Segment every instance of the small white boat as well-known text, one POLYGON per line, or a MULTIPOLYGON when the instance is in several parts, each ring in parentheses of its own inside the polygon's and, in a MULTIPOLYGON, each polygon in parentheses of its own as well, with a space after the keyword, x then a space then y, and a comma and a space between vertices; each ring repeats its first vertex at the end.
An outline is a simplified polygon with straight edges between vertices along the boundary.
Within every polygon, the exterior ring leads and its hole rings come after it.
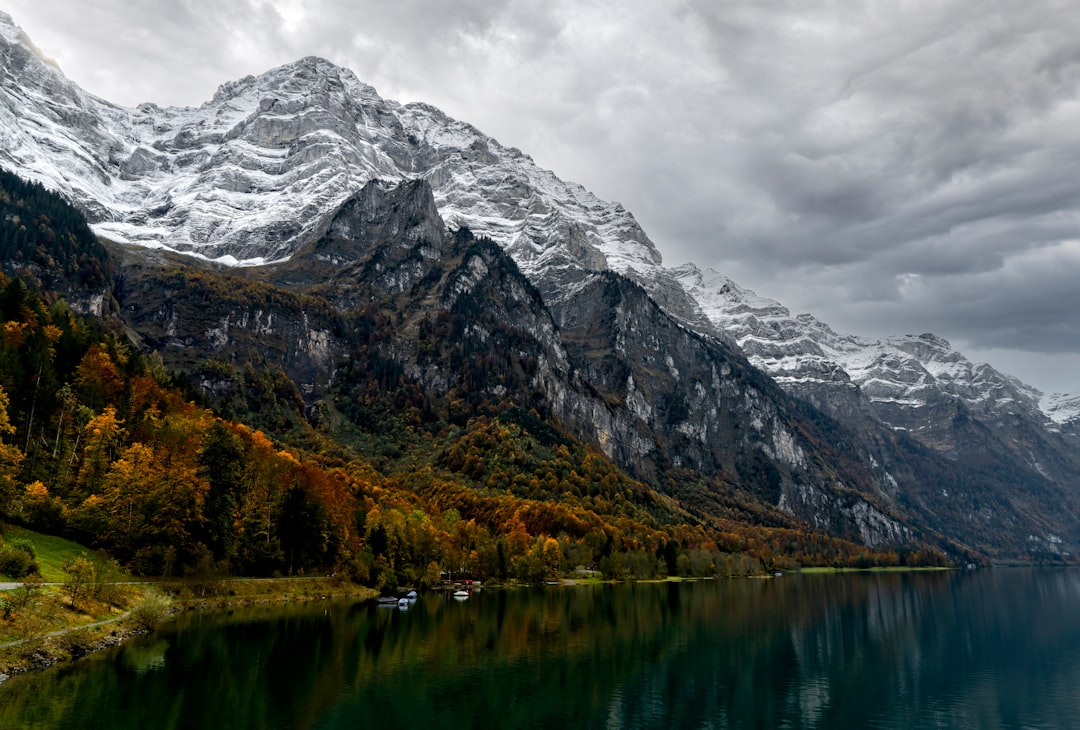
POLYGON ((465 590, 455 590, 452 594, 453 598, 457 600, 465 600, 469 598, 469 592, 465 590))
POLYGON ((411 603, 415 602, 419 596, 415 590, 410 590, 406 596, 406 599, 411 603))

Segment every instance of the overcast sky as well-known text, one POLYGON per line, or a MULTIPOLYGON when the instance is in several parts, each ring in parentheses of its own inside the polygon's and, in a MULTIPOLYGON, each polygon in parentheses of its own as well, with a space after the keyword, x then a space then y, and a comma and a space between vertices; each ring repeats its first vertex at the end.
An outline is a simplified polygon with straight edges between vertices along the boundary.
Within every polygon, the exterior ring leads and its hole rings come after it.
POLYGON ((630 0, 595 1, 441 0, 230 0, 6 0, 2 5, 68 76, 89 91, 117 103, 202 104, 221 83, 315 54, 347 67, 389 99, 427 102, 530 154, 537 163, 631 209, 671 266, 688 261, 714 268, 797 311, 809 311, 839 330, 873 337, 933 331, 976 360, 987 361, 1046 391, 1080 392, 1080 12, 1073 0, 951 0, 842 2, 838 0, 630 0))

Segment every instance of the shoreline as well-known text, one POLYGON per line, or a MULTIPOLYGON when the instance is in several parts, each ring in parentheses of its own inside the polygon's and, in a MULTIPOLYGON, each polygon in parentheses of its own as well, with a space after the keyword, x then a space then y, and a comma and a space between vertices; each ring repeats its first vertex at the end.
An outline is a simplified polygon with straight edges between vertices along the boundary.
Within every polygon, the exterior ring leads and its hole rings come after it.
MULTIPOLYGON (((204 589, 212 586, 214 590, 208 595, 176 597, 177 593, 190 593, 191 585, 168 582, 151 582, 139 583, 171 597, 172 605, 168 615, 157 626, 163 625, 179 614, 255 605, 349 598, 368 600, 378 595, 377 590, 332 578, 295 578, 225 579, 202 585, 204 589), (242 589, 222 589, 231 583, 242 589)), ((88 624, 74 625, 43 634, 18 639, 0 644, 0 686, 12 677, 39 672, 58 665, 69 663, 114 647, 134 638, 151 633, 156 629, 137 626, 131 618, 132 610, 127 610, 120 616, 88 624)))
MULTIPOLYGON (((260 605, 351 598, 361 601, 375 599, 380 594, 376 589, 349 583, 344 578, 321 577, 229 578, 202 583, 163 581, 130 582, 125 585, 138 585, 157 590, 170 597, 172 605, 168 615, 158 625, 163 625, 179 614, 260 605)), ((155 629, 136 626, 131 620, 131 609, 120 616, 87 624, 69 626, 63 629, 0 644, 0 685, 14 676, 37 672, 112 648, 134 638, 152 633, 155 629), (14 655, 21 646, 30 649, 14 655)), ((832 574, 866 572, 931 572, 951 569, 935 567, 848 568, 816 567, 788 571, 793 574, 832 574)), ((617 583, 622 581, 591 576, 559 578, 550 585, 566 586, 617 583)), ((666 577, 636 582, 687 582, 716 578, 666 577)), ((503 584, 484 584, 486 588, 521 587, 512 582, 503 584)), ((774 578, 772 573, 750 577, 774 578)))

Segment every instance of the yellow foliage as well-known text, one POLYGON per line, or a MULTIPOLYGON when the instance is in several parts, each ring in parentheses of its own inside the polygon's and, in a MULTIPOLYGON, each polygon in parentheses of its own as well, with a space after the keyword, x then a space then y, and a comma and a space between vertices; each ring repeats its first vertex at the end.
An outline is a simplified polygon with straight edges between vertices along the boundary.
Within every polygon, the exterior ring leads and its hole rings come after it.
POLYGON ((557 569, 562 558, 562 548, 558 541, 548 536, 543 542, 542 553, 545 564, 550 568, 557 569))
POLYGON ((117 412, 115 407, 110 405, 105 407, 102 413, 94 417, 87 425, 86 430, 90 435, 96 439, 107 438, 113 438, 120 435, 120 427, 124 422, 117 418, 117 412))
POLYGON ((295 465, 299 465, 300 463, 296 456, 290 452, 286 450, 281 450, 277 452, 277 456, 282 459, 291 464, 295 465))
POLYGON ((15 428, 10 422, 7 410, 9 403, 9 398, 2 386, 0 387, 0 435, 11 435, 15 433, 15 428))
POLYGON ((14 347, 20 347, 24 338, 24 331, 26 327, 25 323, 14 321, 9 321, 4 323, 4 337, 5 341, 14 347))
POLYGON ((114 362, 107 352, 92 344, 76 369, 75 383, 82 391, 102 400, 105 404, 116 403, 123 390, 124 381, 114 362))
POLYGON ((32 501, 39 501, 48 499, 49 495, 47 487, 39 480, 25 486, 26 498, 32 501))

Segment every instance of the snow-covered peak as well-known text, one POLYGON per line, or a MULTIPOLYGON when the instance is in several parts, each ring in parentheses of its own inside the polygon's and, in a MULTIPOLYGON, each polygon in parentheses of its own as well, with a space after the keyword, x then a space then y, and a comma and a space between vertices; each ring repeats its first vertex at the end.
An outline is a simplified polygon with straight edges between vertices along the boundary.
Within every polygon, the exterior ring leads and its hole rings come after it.
POLYGON ((685 264, 672 270, 673 275, 688 290, 698 295, 703 311, 711 318, 726 318, 733 321, 737 313, 759 313, 765 315, 771 314, 784 317, 790 316, 790 312, 778 302, 758 295, 751 290, 740 286, 728 277, 711 269, 702 270, 693 264, 685 264))
MULTIPOLYGON (((197 108, 159 107, 148 103, 126 110, 86 95, 54 68, 38 63, 32 73, 38 93, 27 94, 26 63, 7 64, 11 83, 0 93, 0 162, 61 192, 86 210, 96 231, 115 240, 154 247, 163 247, 228 263, 252 264, 287 258, 322 225, 327 215, 370 180, 427 179, 448 225, 467 227, 500 243, 535 280, 548 280, 547 291, 557 291, 559 282, 584 272, 608 268, 647 279, 661 266, 659 253, 629 212, 537 166, 530 157, 427 105, 386 101, 351 72, 319 57, 307 57, 261 74, 222 84, 212 99, 197 108)), ((3 38, 29 48, 29 39, 8 27, 3 38)))
MULTIPOLYGON (((898 420, 899 410, 911 412, 955 399, 977 414, 994 417, 1022 411, 1037 417, 1042 393, 987 365, 972 363, 944 339, 933 334, 907 335, 874 340, 847 334, 839 334, 809 314, 792 315, 783 305, 741 287, 724 275, 689 265, 673 270, 679 282, 713 324, 733 338, 754 364, 769 373, 784 387, 805 397, 855 385, 880 416, 889 423, 898 420)), ((1069 411, 1063 407, 1056 418, 1063 418, 1069 411)))
POLYGON ((258 75, 250 75, 237 80, 225 82, 218 89, 207 105, 214 106, 230 102, 252 91, 259 92, 275 91, 290 95, 304 95, 310 93, 313 88, 324 87, 328 83, 339 83, 343 86, 347 84, 352 90, 361 89, 369 96, 378 96, 372 86, 361 83, 353 72, 318 56, 308 56, 272 69, 258 75))
POLYGON ((19 26, 16 25, 12 17, 4 11, 0 10, 0 36, 7 44, 18 43, 23 43, 23 39, 28 43, 29 39, 19 26))
POLYGON ((31 40, 22 28, 18 26, 10 15, 0 10, 0 38, 6 46, 18 46, 30 52, 40 61, 59 70, 58 64, 52 59, 46 56, 31 40))
POLYGON ((870 343, 851 337, 839 337, 828 326, 808 315, 792 316, 789 310, 779 303, 740 286, 729 278, 711 269, 701 270, 690 263, 673 270, 677 281, 698 304, 706 318, 721 331, 733 339, 755 365, 769 373, 783 386, 810 380, 849 385, 849 378, 841 365, 854 353, 862 353, 870 343))
POLYGON ((1042 409, 1054 423, 1059 424, 1080 423, 1080 395, 1072 395, 1060 393, 1042 395, 1041 402, 1042 409))

